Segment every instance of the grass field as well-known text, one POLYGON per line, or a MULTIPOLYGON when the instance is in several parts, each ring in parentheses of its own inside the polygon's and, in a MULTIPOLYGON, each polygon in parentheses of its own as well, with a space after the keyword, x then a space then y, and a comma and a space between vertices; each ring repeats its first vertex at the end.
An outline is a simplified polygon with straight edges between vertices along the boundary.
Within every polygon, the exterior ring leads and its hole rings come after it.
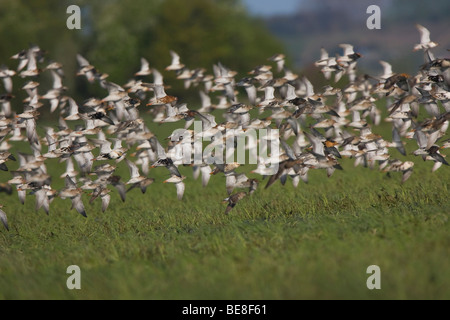
MULTIPOLYGON (((184 201, 176 200, 175 186, 160 183, 168 175, 164 168, 153 168, 150 175, 157 179, 144 196, 136 189, 128 193, 124 204, 115 193, 107 212, 102 215, 99 202, 88 205, 88 195, 84 199, 88 215, 87 220, 70 208, 70 200, 54 199, 48 216, 42 211, 34 212, 34 196, 27 196, 25 205, 21 206, 16 196, 0 195, 9 219, 11 232, 0 229, 0 299, 450 299, 450 293, 449 170, 446 166, 431 174, 432 164, 416 158, 414 173, 404 185, 400 185, 401 173, 388 177, 382 172, 361 167, 353 168, 353 160, 342 160, 343 168, 328 179, 324 171, 312 170, 309 184, 301 183, 296 190, 290 183, 283 187, 278 182, 266 190, 261 186, 254 195, 241 201, 228 216, 224 214, 225 206, 221 202, 226 195, 223 176, 213 176, 208 187, 203 189, 200 182, 191 179, 191 168, 179 168, 188 176, 184 201), (68 290, 66 268, 77 264, 81 269, 81 290, 68 290), (377 264, 381 270, 381 290, 368 290, 366 268, 377 264)), ((65 168, 49 165, 55 175, 65 168)), ((9 177, 9 173, 1 173, 2 182, 9 177)), ((125 178, 128 173, 123 163, 121 169, 125 178)))

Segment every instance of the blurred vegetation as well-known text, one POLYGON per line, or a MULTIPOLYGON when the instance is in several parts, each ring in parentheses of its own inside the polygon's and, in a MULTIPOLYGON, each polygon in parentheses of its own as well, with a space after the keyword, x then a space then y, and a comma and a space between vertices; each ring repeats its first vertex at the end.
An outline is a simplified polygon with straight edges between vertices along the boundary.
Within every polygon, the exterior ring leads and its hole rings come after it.
POLYGON ((427 21, 431 22, 435 20, 448 20, 449 16, 450 8, 450 1, 446 0, 434 0, 430 1, 412 0, 397 0, 393 1, 391 0, 392 4, 391 7, 393 8, 386 15, 388 19, 392 19, 398 21, 409 21, 413 20, 418 19, 425 22, 427 21))
MULTIPOLYGON (((110 74, 109 80, 121 84, 127 82, 140 67, 140 58, 145 57, 151 65, 161 71, 172 61, 168 50, 178 51, 184 64, 191 69, 202 67, 211 72, 212 65, 220 61, 232 69, 241 72, 247 72, 255 66, 266 62, 269 57, 276 53, 285 52, 281 42, 270 34, 261 20, 249 16, 240 0, 137 0, 131 1, 105 0, 32 0, 0 0, 0 35, 4 45, 0 46, 0 63, 4 63, 13 68, 18 64, 8 58, 33 43, 48 51, 48 57, 63 64, 66 74, 65 85, 73 90, 74 84, 77 92, 87 90, 85 82, 74 79, 77 66, 75 55, 79 52, 101 71, 110 74), (70 14, 66 13, 67 7, 74 4, 80 6, 82 15, 81 30, 69 30, 66 26, 66 21, 70 14)), ((163 74, 170 78, 174 74, 163 74)))

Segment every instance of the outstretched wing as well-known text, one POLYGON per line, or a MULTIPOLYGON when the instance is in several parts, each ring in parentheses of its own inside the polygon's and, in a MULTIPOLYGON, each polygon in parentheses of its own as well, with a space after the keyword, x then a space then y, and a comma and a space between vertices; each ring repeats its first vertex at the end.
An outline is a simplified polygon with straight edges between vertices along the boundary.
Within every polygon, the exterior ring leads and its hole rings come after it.
POLYGON ((180 182, 175 184, 177 192, 177 196, 179 200, 182 200, 184 193, 185 189, 185 185, 184 182, 180 182))
POLYGON ((135 178, 140 176, 138 168, 135 163, 127 159, 125 159, 126 161, 126 163, 129 169, 131 178, 135 178))
POLYGON ((430 42, 430 33, 428 29, 419 24, 416 24, 416 28, 417 28, 420 34, 420 43, 422 44, 426 44, 430 42))
POLYGON ((83 203, 81 199, 81 195, 78 195, 72 199, 72 207, 76 209, 76 211, 82 215, 82 216, 87 217, 85 209, 83 203))
POLYGON ((314 155, 325 156, 324 150, 324 146, 320 139, 312 134, 308 133, 309 132, 304 132, 305 135, 310 142, 312 146, 313 150, 314 155))
POLYGON ((6 213, 2 210, 0 208, 0 220, 1 220, 3 224, 6 229, 7 230, 9 231, 8 221, 7 218, 6 213))
POLYGON ((109 205, 110 199, 110 195, 108 194, 106 195, 101 197, 102 203, 102 212, 105 212, 109 205))
POLYGON ((66 189, 67 188, 77 188, 77 186, 75 182, 73 181, 69 175, 66 175, 65 182, 66 189))

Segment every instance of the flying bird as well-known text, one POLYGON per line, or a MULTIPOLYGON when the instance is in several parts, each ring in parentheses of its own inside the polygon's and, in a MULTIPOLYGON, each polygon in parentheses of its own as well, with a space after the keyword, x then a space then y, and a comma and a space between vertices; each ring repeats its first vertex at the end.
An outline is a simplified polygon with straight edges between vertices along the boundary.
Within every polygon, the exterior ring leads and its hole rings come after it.
POLYGON ((426 28, 420 24, 416 24, 416 28, 417 28, 420 34, 420 43, 415 45, 413 51, 424 50, 432 48, 438 46, 438 43, 431 41, 430 36, 430 31, 426 28))

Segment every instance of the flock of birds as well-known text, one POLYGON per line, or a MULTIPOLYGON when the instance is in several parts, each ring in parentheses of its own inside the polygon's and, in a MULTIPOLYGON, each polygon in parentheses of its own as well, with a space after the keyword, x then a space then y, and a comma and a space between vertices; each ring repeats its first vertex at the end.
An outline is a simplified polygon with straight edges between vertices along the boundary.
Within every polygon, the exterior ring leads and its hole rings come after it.
MULTIPOLYGON (((320 58, 315 63, 326 79, 336 83, 345 75, 349 82, 342 89, 328 85, 317 91, 305 76, 300 76, 285 67, 283 53, 268 58, 269 63, 250 70, 245 78, 236 79, 237 73, 220 63, 213 66, 213 75, 202 69, 188 69, 175 52, 171 51, 172 62, 165 71, 173 72, 186 88, 198 88, 202 106, 194 110, 174 96, 166 94, 168 87, 159 71, 151 67, 145 58, 141 58, 141 68, 128 83, 121 85, 108 81, 108 75, 101 72, 82 56, 77 54, 79 66, 77 76, 84 77, 91 84, 98 83, 105 91, 105 97, 88 99, 81 104, 65 94, 67 89, 63 84, 63 65, 46 61, 46 52, 37 46, 32 46, 11 57, 19 63, 14 71, 5 66, 0 67, 0 75, 5 93, 0 95, 0 169, 8 172, 8 161, 18 161, 19 168, 11 172, 11 179, 0 184, 0 191, 11 195, 15 189, 22 205, 27 195, 35 195, 36 210, 43 209, 48 215, 51 202, 57 197, 71 200, 72 205, 81 215, 87 216, 82 195, 88 192, 90 203, 100 198, 103 212, 108 208, 112 190, 116 190, 124 202, 128 191, 138 187, 142 193, 156 180, 149 177, 149 168, 165 167, 169 178, 162 182, 175 184, 178 200, 183 198, 186 176, 181 175, 178 166, 183 164, 179 151, 194 139, 183 139, 185 132, 190 136, 213 137, 218 133, 227 140, 249 129, 268 129, 271 133, 265 139, 276 139, 282 148, 279 157, 267 159, 260 157, 254 173, 267 178, 266 189, 279 180, 284 185, 289 178, 296 187, 300 180, 307 182, 309 169, 324 169, 329 178, 336 169, 341 169, 339 158, 353 158, 356 166, 361 165, 387 172, 402 172, 402 183, 413 173, 414 162, 395 159, 389 153, 393 147, 406 156, 404 139, 416 139, 418 148, 412 153, 434 163, 433 171, 448 163, 440 150, 450 147, 450 140, 444 141, 450 118, 450 58, 436 58, 430 50, 438 44, 431 41, 429 30, 417 24, 421 41, 412 50, 424 52, 425 62, 415 75, 393 72, 390 63, 379 61, 385 72, 377 77, 357 73, 357 64, 362 55, 349 44, 341 44, 342 55, 331 56, 322 48, 320 58), (159 123, 182 122, 183 134, 173 132, 165 149, 140 115, 142 111, 150 113, 152 121, 159 123), (65 187, 60 190, 52 189, 52 179, 47 170, 47 159, 57 159, 67 168, 60 178, 65 179, 65 187), (15 101, 13 82, 15 76, 26 80, 21 90, 26 92, 23 112, 16 114, 12 105, 15 101), (58 114, 58 127, 44 127, 46 135, 38 133, 37 124, 40 113, 58 114), (392 140, 388 141, 371 130, 382 121, 392 122, 392 140), (50 73, 53 79, 52 87, 44 93, 38 81, 42 73, 50 73), (10 153, 12 145, 23 140, 30 148, 30 153, 10 153), (130 175, 128 180, 114 173, 118 164, 123 161, 128 166, 130 175), (376 102, 385 98, 388 116, 382 119, 382 111, 376 102), (195 120, 202 121, 202 132, 196 132, 191 128, 195 120), (418 121, 418 115, 423 109, 428 118, 418 121), (213 114, 222 111, 223 120, 213 114)), ((225 200, 227 213, 242 199, 254 193, 260 181, 235 171, 242 165, 236 162, 214 163, 210 156, 205 156, 201 164, 191 163, 194 178, 202 177, 203 187, 207 185, 212 175, 224 174, 228 196, 225 200)), ((0 203, 0 220, 8 230, 7 217, 0 203)), ((212 140, 211 144, 222 142, 212 140)))

